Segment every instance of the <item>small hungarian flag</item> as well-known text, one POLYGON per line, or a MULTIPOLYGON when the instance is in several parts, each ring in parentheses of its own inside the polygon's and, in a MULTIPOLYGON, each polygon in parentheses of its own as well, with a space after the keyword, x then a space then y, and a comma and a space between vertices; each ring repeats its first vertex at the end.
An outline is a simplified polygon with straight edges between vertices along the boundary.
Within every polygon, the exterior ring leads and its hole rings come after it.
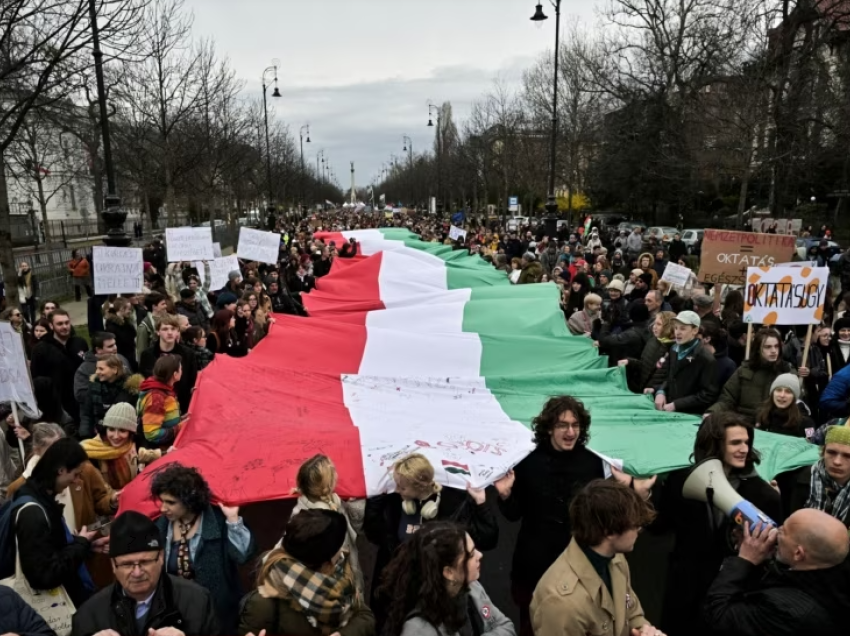
POLYGON ((464 464, 457 462, 445 460, 440 460, 442 461, 442 465, 447 473, 471 476, 471 473, 468 466, 464 464))

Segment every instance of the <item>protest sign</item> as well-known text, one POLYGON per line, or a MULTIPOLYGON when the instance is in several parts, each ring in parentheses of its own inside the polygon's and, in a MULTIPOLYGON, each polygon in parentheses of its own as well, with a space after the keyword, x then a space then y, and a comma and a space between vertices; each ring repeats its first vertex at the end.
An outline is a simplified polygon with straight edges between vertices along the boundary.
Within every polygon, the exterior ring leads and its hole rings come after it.
POLYGON ((828 268, 769 267, 771 268, 748 268, 745 292, 744 322, 768 325, 793 325, 818 324, 822 321, 827 289, 829 272, 828 268))
POLYGON ((213 257, 216 258, 220 258, 222 257, 222 253, 221 246, 219 242, 214 242, 213 245, 213 257))
POLYGON ((225 257, 217 258, 210 262, 210 274, 211 280, 209 288, 214 291, 222 289, 227 284, 229 271, 240 270, 237 255, 230 255, 225 257))
POLYGON ((689 268, 670 262, 668 262, 662 275, 661 280, 668 282, 675 286, 684 287, 688 284, 694 273, 689 268))
POLYGON ((143 292, 143 253, 142 248, 93 246, 93 280, 95 294, 134 294, 143 292))
POLYGON ((34 394, 21 335, 17 333, 9 322, 0 322, 0 402, 15 402, 25 406, 28 411, 38 415, 38 407, 34 394))
POLYGON ((239 258, 263 263, 274 264, 278 263, 280 243, 280 235, 276 233, 262 231, 245 227, 241 227, 237 249, 237 254, 239 258))
POLYGON ((705 229, 698 279, 701 283, 744 285, 748 267, 773 267, 777 262, 790 261, 796 247, 796 237, 788 235, 766 234, 710 229, 705 229))
POLYGON ((449 237, 452 240, 464 240, 467 234, 467 232, 455 226, 450 226, 449 237))
POLYGON ((167 258, 168 262, 192 261, 201 260, 213 260, 213 252, 211 228, 207 227, 181 227, 179 228, 166 228, 166 236, 167 258))

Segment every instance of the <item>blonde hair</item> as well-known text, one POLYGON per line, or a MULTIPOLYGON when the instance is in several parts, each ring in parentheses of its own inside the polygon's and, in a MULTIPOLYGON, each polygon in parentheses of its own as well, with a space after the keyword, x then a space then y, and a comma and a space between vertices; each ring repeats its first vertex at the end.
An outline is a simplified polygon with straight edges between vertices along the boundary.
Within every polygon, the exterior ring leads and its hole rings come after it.
POLYGON ((118 377, 123 377, 125 374, 124 366, 121 360, 117 354, 104 354, 97 356, 97 362, 104 362, 109 367, 118 371, 118 377))
POLYGON ((585 296, 584 301, 584 307, 586 308, 591 303, 602 304, 602 299, 598 294, 590 293, 585 296))
POLYGON ((676 312, 666 311, 657 313, 657 318, 661 318, 661 331, 658 337, 665 339, 672 339, 674 336, 674 328, 673 321, 676 316, 676 312))
POLYGON ((407 481, 412 487, 429 496, 434 493, 440 492, 442 487, 434 481, 435 472, 433 467, 429 460, 423 455, 419 453, 413 453, 398 461, 394 465, 393 469, 395 475, 407 481))
POLYGON ((337 480, 337 473, 333 463, 326 455, 318 454, 303 462, 299 469, 296 476, 297 487, 293 491, 303 495, 312 501, 322 501, 329 502, 332 498, 337 480))

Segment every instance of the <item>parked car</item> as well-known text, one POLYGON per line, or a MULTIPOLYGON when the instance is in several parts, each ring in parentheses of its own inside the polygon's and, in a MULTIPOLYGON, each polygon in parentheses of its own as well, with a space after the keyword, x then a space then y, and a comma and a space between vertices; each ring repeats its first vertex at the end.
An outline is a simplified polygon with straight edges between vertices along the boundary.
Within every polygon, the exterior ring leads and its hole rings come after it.
POLYGON ((529 224, 529 217, 524 217, 520 216, 518 217, 513 217, 509 219, 506 224, 506 228, 508 232, 519 232, 522 227, 529 224))
POLYGON ((669 226, 654 226, 647 229, 644 236, 647 238, 654 235, 656 239, 660 240, 664 243, 668 243, 672 241, 674 237, 679 231, 677 228, 669 226))
POLYGON ((704 229, 686 229, 681 232, 681 239, 686 245, 688 249, 688 253, 691 254, 694 246, 697 242, 702 240, 704 235, 704 229))

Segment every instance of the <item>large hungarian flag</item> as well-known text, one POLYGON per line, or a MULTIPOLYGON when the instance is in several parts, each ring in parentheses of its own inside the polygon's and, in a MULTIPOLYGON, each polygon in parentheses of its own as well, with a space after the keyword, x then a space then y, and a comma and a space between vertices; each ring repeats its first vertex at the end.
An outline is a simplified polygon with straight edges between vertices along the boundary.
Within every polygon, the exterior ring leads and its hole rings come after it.
MULTIPOLYGON (((174 451, 146 470, 122 492, 121 506, 154 513, 155 507, 149 496, 149 480, 155 471, 172 460, 200 468, 218 498, 233 505, 290 496, 299 464, 318 452, 332 457, 340 476, 337 492, 344 497, 375 495, 392 487, 391 468, 395 460, 416 451, 429 457, 441 483, 461 488, 491 484, 532 450, 531 422, 551 395, 572 394, 586 403, 592 415, 591 448, 599 454, 623 462, 627 471, 641 475, 660 473, 688 465, 699 418, 655 411, 651 397, 628 392, 623 368, 609 368, 589 339, 568 333, 555 284, 511 285, 505 276, 479 257, 440 244, 423 242, 405 230, 387 229, 324 234, 323 239, 341 244, 355 237, 360 245, 358 258, 335 260, 331 272, 305 300, 310 318, 278 316, 269 335, 244 359, 218 355, 198 380, 188 421, 174 451)), ((758 444, 764 454, 761 470, 768 476, 816 460, 816 453, 802 440, 759 433, 758 444)))

